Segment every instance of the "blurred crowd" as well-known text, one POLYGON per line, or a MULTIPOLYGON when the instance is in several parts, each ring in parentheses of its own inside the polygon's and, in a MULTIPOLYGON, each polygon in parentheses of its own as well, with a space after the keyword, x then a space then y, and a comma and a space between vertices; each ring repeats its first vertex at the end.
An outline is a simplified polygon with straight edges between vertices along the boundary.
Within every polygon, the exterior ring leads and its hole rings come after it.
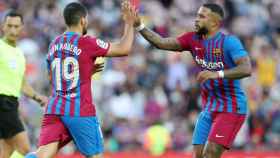
MULTIPOLYGON (((102 126, 105 142, 105 149, 110 152, 146 149, 157 155, 167 149, 179 151, 191 151, 191 142, 194 125, 197 116, 201 109, 200 104, 199 86, 196 81, 196 75, 199 70, 196 66, 188 52, 166 52, 156 49, 146 42, 141 36, 137 35, 132 51, 129 57, 113 59, 99 59, 106 63, 105 71, 95 76, 92 81, 93 97, 102 126)), ((241 39, 251 58, 253 65, 253 72, 252 76, 243 80, 242 85, 248 96, 249 108, 247 119, 234 143, 234 149, 251 150, 276 150, 280 148, 280 12, 280 1, 272 0, 159 0, 142 0, 139 11, 146 25, 164 37, 171 36, 175 37, 187 31, 192 31, 197 10, 202 3, 209 2, 215 2, 220 4, 225 8, 226 16, 223 25, 222 31, 228 33, 237 35, 241 39)), ((65 28, 62 12, 65 5, 74 0, 0 0, 0 16, 3 16, 8 9, 13 8, 17 9, 24 14, 25 30, 18 45, 24 52, 28 62, 26 73, 30 83, 39 91, 45 94, 49 94, 49 84, 46 71, 45 56, 47 52, 48 45, 53 38, 63 32, 65 28)), ((89 24, 88 33, 106 41, 114 41, 122 36, 123 24, 121 17, 119 0, 80 0, 89 10, 89 24)), ((41 117, 43 110, 34 102, 22 97, 20 106, 22 115, 27 127, 34 148, 38 138, 41 117)), ((74 147, 69 145, 62 151, 66 153, 75 151, 74 147)))

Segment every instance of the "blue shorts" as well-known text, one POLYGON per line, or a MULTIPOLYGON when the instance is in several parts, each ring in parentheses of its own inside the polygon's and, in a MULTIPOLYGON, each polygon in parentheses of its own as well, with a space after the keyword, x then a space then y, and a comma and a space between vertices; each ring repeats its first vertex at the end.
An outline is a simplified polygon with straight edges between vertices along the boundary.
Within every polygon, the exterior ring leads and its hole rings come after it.
POLYGON ((53 142, 59 142, 59 148, 61 148, 72 140, 73 140, 77 148, 83 155, 87 156, 91 156, 100 154, 104 152, 103 145, 103 138, 99 122, 96 117, 71 117, 67 116, 49 115, 45 115, 42 123, 42 127, 40 135, 39 146, 47 145, 53 142))
POLYGON ((195 128, 193 133, 192 144, 195 145, 201 145, 206 143, 208 138, 209 133, 211 128, 212 120, 210 112, 206 111, 202 111, 199 115, 195 125, 195 128))

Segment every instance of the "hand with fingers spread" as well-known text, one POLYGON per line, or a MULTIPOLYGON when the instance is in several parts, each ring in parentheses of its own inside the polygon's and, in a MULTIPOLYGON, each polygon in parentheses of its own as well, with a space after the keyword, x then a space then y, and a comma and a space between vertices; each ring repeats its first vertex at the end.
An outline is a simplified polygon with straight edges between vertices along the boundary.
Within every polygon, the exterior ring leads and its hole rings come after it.
POLYGON ((123 0, 122 3, 122 17, 125 22, 126 23, 130 25, 134 25, 135 21, 137 18, 137 12, 135 8, 135 6, 134 8, 128 0, 123 0))
POLYGON ((219 78, 218 72, 214 71, 204 70, 205 71, 201 71, 198 75, 197 78, 198 82, 203 83, 208 80, 211 79, 215 79, 219 78))

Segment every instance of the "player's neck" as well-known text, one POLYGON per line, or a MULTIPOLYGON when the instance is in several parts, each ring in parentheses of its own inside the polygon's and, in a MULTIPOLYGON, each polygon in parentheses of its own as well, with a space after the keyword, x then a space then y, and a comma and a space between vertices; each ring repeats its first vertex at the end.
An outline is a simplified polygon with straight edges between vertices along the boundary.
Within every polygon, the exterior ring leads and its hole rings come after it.
POLYGON ((6 43, 13 47, 16 47, 16 41, 10 40, 6 37, 4 35, 3 39, 6 43))
POLYGON ((82 30, 78 27, 68 27, 66 30, 66 32, 74 32, 80 34, 82 34, 82 30))
POLYGON ((219 29, 212 29, 214 30, 210 30, 205 36, 206 39, 213 37, 219 32, 219 29))

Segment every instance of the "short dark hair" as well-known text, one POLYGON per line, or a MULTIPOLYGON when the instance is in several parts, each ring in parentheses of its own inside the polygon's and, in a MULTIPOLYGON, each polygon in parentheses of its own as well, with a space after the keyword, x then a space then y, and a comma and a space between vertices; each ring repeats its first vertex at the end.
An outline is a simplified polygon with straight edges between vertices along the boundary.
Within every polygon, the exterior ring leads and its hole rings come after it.
POLYGON ((202 5, 204 6, 202 7, 205 7, 209 9, 213 12, 221 16, 221 18, 224 18, 224 13, 223 9, 220 5, 213 3, 207 3, 202 5))
POLYGON ((24 23, 22 14, 18 12, 15 10, 11 10, 9 11, 5 14, 4 21, 8 18, 6 17, 19 17, 22 23, 24 23))
POLYGON ((82 17, 86 17, 87 13, 87 9, 80 3, 75 2, 68 4, 65 8, 63 13, 65 22, 67 26, 70 26, 77 25, 79 21, 82 17))

